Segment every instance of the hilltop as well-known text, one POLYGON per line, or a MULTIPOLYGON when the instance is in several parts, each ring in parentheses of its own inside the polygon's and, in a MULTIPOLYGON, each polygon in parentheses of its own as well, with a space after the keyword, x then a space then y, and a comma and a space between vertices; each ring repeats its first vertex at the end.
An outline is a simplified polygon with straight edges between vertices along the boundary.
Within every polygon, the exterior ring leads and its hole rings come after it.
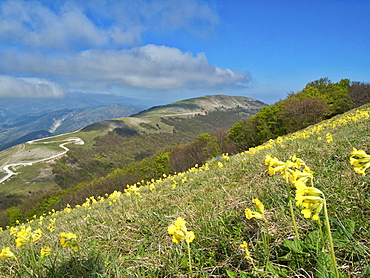
POLYGON ((350 158, 353 148, 370 152, 369 128, 370 106, 366 105, 294 133, 283 136, 234 156, 224 155, 208 161, 202 167, 196 166, 182 173, 162 176, 156 180, 135 183, 124 191, 89 198, 74 208, 68 206, 62 211, 53 211, 24 224, 33 231, 40 230, 34 243, 16 248, 14 241, 20 227, 0 233, 2 248, 8 247, 18 258, 18 262, 12 257, 0 261, 0 270, 3 277, 31 277, 36 274, 42 277, 86 277, 91 276, 114 277, 182 277, 186 276, 207 277, 335 277, 330 255, 324 209, 320 214, 321 222, 303 217, 302 208, 294 205, 294 211, 301 239, 295 238, 287 201, 287 189, 294 195, 296 190, 287 188, 284 178, 279 175, 270 176, 265 161, 267 154, 282 161, 298 157, 313 171, 313 186, 318 189, 326 196, 328 212, 338 269, 343 277, 368 277, 370 273, 369 256, 369 222, 368 173, 364 176, 357 174, 350 163, 350 158), (189 245, 184 242, 177 244, 173 242, 168 227, 180 216, 186 221, 187 231, 194 232, 195 237, 189 245), (259 218, 246 219, 246 209, 257 210, 252 202, 257 197, 264 205, 263 212, 266 222, 259 218), (40 252, 43 247, 44 256, 46 248, 50 248, 46 258, 40 258, 40 252), (67 246, 60 238, 70 236, 67 246))
POLYGON ((112 119, 125 116, 128 116, 140 110, 138 109, 140 108, 123 105, 112 104, 108 105, 94 107, 61 109, 50 112, 44 114, 32 113, 14 116, 11 118, 4 119, 0 126, 0 151, 19 144, 32 140, 73 132, 93 123, 103 120, 112 119))

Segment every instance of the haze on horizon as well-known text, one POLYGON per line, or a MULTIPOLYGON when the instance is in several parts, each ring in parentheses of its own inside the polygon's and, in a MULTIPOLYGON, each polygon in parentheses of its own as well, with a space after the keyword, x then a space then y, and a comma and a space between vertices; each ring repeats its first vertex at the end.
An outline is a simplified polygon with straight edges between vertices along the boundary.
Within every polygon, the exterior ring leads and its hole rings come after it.
POLYGON ((2 0, 0 6, 0 98, 16 97, 23 98, 57 98, 73 92, 81 92, 114 94, 126 97, 149 100, 154 104, 164 104, 183 99, 214 94, 238 95, 255 98, 270 104, 286 97, 287 93, 302 90, 307 83, 326 76, 335 82, 347 77, 353 81, 368 82, 370 71, 370 40, 369 1, 363 0, 281 1, 227 0, 169 0, 138 0, 134 1, 102 0, 63 0, 57 1, 35 0, 2 0))

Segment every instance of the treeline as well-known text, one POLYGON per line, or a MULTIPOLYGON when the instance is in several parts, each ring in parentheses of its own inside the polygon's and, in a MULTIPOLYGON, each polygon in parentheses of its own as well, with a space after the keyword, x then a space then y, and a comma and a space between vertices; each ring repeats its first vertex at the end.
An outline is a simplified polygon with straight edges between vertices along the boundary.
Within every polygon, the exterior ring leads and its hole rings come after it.
POLYGON ((301 92, 289 94, 287 98, 272 105, 264 107, 254 116, 234 124, 229 133, 229 139, 236 143, 240 148, 245 149, 259 145, 267 141, 302 129, 314 124, 370 102, 370 88, 369 84, 354 82, 351 83, 349 79, 343 79, 337 83, 333 83, 327 78, 322 78, 308 84, 301 92))

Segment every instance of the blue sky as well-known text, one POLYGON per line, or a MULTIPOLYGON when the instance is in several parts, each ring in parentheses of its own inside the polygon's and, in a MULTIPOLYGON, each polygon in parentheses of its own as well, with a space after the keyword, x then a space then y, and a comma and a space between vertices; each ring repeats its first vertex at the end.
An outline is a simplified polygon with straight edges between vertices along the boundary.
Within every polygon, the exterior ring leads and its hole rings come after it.
POLYGON ((370 0, 211 0, 207 1, 193 0, 91 0, 56 0, 50 1, 0 0, 0 97, 34 97, 41 98, 60 97, 69 92, 84 92, 111 93, 128 97, 151 100, 153 104, 164 104, 183 99, 213 94, 241 95, 254 98, 270 104, 286 97, 288 93, 300 91, 307 83, 326 76, 334 82, 347 77, 353 81, 370 82, 370 76, 370 0))

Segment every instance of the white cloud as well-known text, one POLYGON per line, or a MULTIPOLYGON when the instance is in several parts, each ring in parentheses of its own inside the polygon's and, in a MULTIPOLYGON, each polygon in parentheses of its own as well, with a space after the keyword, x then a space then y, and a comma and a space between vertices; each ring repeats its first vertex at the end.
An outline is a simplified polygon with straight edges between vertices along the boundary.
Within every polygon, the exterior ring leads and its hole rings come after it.
POLYGON ((59 97, 63 96, 64 92, 63 88, 57 84, 44 79, 34 78, 16 78, 9 76, 4 75, 0 75, 0 97, 38 97, 42 98, 47 97, 59 97))
POLYGON ((107 44, 109 37, 106 31, 99 30, 90 19, 86 17, 81 9, 74 5, 65 5, 58 14, 55 12, 35 1, 28 2, 19 0, 5 2, 1 5, 0 20, 0 41, 7 43, 17 44, 34 47, 44 47, 54 49, 71 49, 78 45, 83 47, 87 45, 96 47, 107 44))
POLYGON ((33 53, 18 55, 9 55, 0 53, 1 64, 0 71, 16 74, 23 74, 22 70, 33 76, 41 75, 65 84, 69 87, 76 89, 95 88, 109 88, 113 86, 144 88, 154 90, 184 88, 201 88, 224 87, 238 83, 245 84, 249 82, 249 73, 238 72, 227 69, 223 69, 209 63, 204 53, 195 54, 188 52, 183 52, 177 48, 153 45, 145 46, 122 50, 89 50, 61 57, 47 57, 33 53))
POLYGON ((34 48, 49 48, 59 50, 77 50, 100 47, 111 47, 116 48, 124 46, 131 46, 141 44, 141 36, 144 31, 150 31, 171 32, 182 28, 192 33, 200 35, 212 33, 212 27, 218 23, 218 16, 207 4, 194 0, 147 1, 143 0, 103 1, 63 1, 59 6, 51 1, 41 1, 9 0, 0 2, 0 41, 4 44, 17 44, 34 48))
POLYGON ((108 89, 113 87, 134 88, 141 88, 150 90, 191 89, 223 87, 238 84, 247 84, 249 77, 248 72, 238 72, 218 67, 209 63, 204 53, 184 52, 177 48, 150 44, 140 46, 143 32, 171 33, 180 30, 200 36, 212 35, 214 26, 219 23, 218 15, 207 2, 200 0, 93 0, 63 0, 59 1, 37 0, 0 0, 0 59, 1 89, 0 96, 7 96, 13 89, 14 95, 25 96, 57 96, 63 94, 59 84, 72 89, 108 89), (44 79, 10 78, 11 75, 39 77, 44 79))

